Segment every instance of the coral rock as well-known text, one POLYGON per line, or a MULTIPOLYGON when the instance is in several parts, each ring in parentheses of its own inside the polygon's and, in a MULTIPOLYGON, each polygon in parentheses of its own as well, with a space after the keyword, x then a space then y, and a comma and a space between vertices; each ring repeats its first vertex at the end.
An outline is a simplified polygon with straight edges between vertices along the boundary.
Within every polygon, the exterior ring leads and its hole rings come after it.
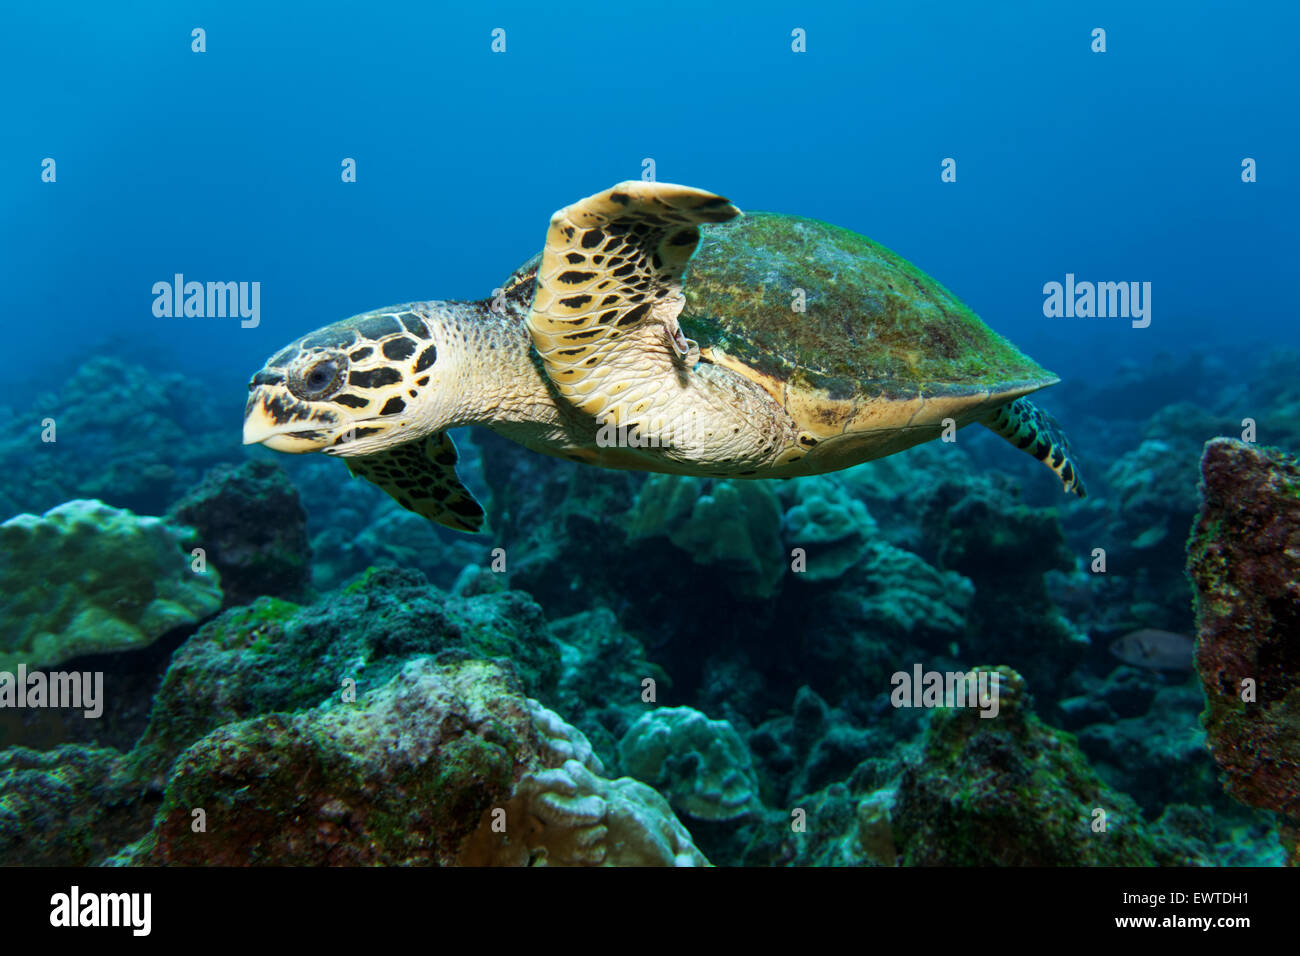
POLYGON ((258 865, 708 865, 662 797, 632 779, 608 780, 584 735, 522 693, 508 665, 456 657, 455 653, 411 659, 389 683, 354 702, 334 701, 317 708, 223 725, 187 749, 174 764, 154 830, 135 853, 138 860, 157 864, 258 865))
POLYGON ((619 755, 624 770, 634 777, 665 791, 673 807, 695 818, 707 820, 729 820, 746 815, 757 808, 758 785, 748 749, 735 730, 726 721, 712 720, 691 707, 662 707, 642 716, 627 732, 619 743, 619 755))
POLYGON ((346 679, 354 680, 358 694, 381 687, 413 656, 453 652, 481 658, 509 658, 528 693, 544 694, 552 691, 560 669, 557 649, 549 638, 540 608, 520 591, 492 592, 465 598, 444 596, 417 571, 377 570, 361 576, 347 587, 314 605, 302 607, 272 598, 260 598, 250 607, 230 609, 200 629, 177 652, 157 694, 147 732, 132 756, 152 774, 162 774, 181 750, 221 725, 275 711, 291 711, 315 705, 338 692, 346 679))
POLYGON ((783 520, 787 545, 804 549, 807 556, 807 569, 797 576, 806 581, 837 578, 854 565, 865 551, 868 541, 876 531, 876 525, 862 502, 850 496, 844 485, 837 480, 824 476, 803 479, 793 483, 794 505, 787 510, 783 520))
POLYGON ((1157 847, 1143 825, 1138 807, 1130 798, 1107 787, 1089 767, 1072 738, 1043 724, 1031 710, 1031 700, 1022 678, 1008 667, 999 667, 999 713, 986 719, 978 709, 942 708, 934 711, 924 737, 920 759, 909 763, 900 780, 892 812, 893 836, 906 865, 1152 865, 1157 847))
POLYGON ((192 570, 190 558, 182 549, 188 532, 169 526, 161 518, 141 516, 91 500, 73 500, 40 515, 21 514, 0 525, 0 592, 7 598, 0 616, 0 670, 14 670, 20 662, 32 667, 50 667, 78 655, 144 647, 174 628, 195 623, 218 610, 222 599, 219 575, 210 567, 201 573, 192 570))
POLYGON ((0 751, 0 862, 7 866, 93 866, 124 843, 135 839, 147 830, 157 804, 157 797, 142 799, 141 789, 126 771, 121 755, 113 749, 65 745, 43 752, 17 746, 0 751))
POLYGON ((1195 588, 1198 629, 1196 664, 1207 696, 1202 722, 1226 789, 1245 804, 1277 811, 1290 820, 1290 845, 1296 848, 1294 827, 1300 820, 1300 461, 1276 450, 1257 448, 1228 438, 1207 442, 1202 460, 1202 505, 1188 544, 1188 570, 1195 588))
POLYGON ((725 582, 737 597, 768 598, 778 592, 787 567, 781 536, 781 508, 775 493, 765 482, 698 478, 655 474, 644 482, 629 517, 629 535, 633 540, 665 534, 674 546, 690 554, 696 564, 717 566, 727 572, 725 582))
POLYGON ((293 487, 279 466, 261 461, 249 461, 237 467, 219 466, 208 472, 203 481, 172 507, 169 514, 176 522, 196 529, 198 545, 205 549, 208 561, 220 571, 226 607, 251 603, 256 597, 264 595, 301 601, 309 581, 310 550, 306 530, 306 516, 293 487))

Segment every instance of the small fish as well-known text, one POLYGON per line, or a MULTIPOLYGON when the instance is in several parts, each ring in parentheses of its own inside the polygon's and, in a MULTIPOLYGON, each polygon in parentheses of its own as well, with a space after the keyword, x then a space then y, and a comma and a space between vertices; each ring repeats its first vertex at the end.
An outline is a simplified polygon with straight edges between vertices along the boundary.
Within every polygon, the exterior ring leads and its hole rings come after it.
POLYGON ((1180 634, 1154 629, 1139 629, 1131 632, 1113 641, 1109 647, 1110 652, 1116 657, 1128 664, 1153 669, 1186 670, 1193 668, 1194 643, 1192 639, 1180 634))

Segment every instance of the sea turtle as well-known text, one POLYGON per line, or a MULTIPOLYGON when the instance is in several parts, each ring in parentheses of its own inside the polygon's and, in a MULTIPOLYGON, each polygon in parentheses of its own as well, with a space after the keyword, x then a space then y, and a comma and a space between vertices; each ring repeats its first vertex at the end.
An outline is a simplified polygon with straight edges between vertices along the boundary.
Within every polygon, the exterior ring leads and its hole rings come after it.
POLYGON ((493 296, 480 302, 420 302, 364 313, 300 338, 273 356, 250 380, 243 440, 287 452, 319 451, 343 457, 353 472, 380 486, 406 508, 454 529, 474 531, 482 526, 483 510, 457 478, 449 428, 481 424, 536 451, 607 467, 738 478, 792 477, 829 472, 891 454, 977 421, 1051 467, 1069 493, 1085 494, 1067 443, 1053 419, 1023 396, 1059 381, 990 329, 940 284, 892 252, 848 230, 796 216, 741 212, 722 196, 686 186, 632 180, 585 199, 554 214, 543 251, 513 273, 493 296))

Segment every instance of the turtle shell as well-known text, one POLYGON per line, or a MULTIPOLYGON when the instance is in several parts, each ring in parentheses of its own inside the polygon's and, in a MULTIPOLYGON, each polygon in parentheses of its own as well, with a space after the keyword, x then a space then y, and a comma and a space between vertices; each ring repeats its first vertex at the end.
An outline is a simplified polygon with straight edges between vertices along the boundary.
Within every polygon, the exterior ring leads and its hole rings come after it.
POLYGON ((815 220, 760 211, 723 224, 702 226, 700 245, 683 278, 685 305, 679 321, 684 332, 716 355, 720 353, 789 388, 820 392, 831 400, 880 395, 903 399, 924 395, 959 395, 1041 388, 1058 380, 986 325, 941 284, 893 252, 856 233, 815 220), (801 289, 805 312, 793 307, 801 289))
POLYGON ((891 251, 851 231, 814 220, 780 214, 753 213, 727 223, 701 226, 701 242, 683 278, 685 302, 679 322, 685 334, 700 343, 702 359, 728 368, 756 382, 783 405, 801 429, 806 460, 790 466, 790 474, 825 470, 892 453, 937 436, 950 422, 961 428, 990 410, 1059 380, 994 332, 939 283, 891 251))

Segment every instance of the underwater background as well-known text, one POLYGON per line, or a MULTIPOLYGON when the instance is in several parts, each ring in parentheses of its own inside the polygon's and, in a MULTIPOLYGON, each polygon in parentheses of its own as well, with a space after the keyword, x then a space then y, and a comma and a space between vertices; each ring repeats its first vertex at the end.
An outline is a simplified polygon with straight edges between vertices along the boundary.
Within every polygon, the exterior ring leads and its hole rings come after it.
POLYGON ((1300 796, 1300 338, 1294 302, 1300 186, 1284 165, 1296 155, 1300 10, 1286 3, 904 4, 662 4, 648 7, 217 2, 7 7, 0 14, 0 263, 6 366, 0 387, 0 669, 103 674, 102 713, 15 703, 0 676, 0 864, 167 864, 1276 865, 1296 861, 1300 796), (825 477, 753 482, 605 471, 533 454, 481 428, 456 433, 462 476, 488 511, 488 532, 470 536, 432 525, 322 455, 288 456, 239 444, 249 375, 297 336, 356 313, 419 299, 481 300, 542 246, 552 212, 617 182, 645 177, 718 191, 741 207, 817 218, 868 236, 916 264, 1062 381, 1036 396, 1068 433, 1090 495, 1069 499, 1043 467, 980 428, 825 477), (894 674, 1002 669, 1002 712, 891 705, 894 674), (154 288, 176 278, 259 285, 255 318, 157 315, 154 288), (1050 315, 1048 283, 1132 282, 1147 290, 1145 318, 1050 315))

